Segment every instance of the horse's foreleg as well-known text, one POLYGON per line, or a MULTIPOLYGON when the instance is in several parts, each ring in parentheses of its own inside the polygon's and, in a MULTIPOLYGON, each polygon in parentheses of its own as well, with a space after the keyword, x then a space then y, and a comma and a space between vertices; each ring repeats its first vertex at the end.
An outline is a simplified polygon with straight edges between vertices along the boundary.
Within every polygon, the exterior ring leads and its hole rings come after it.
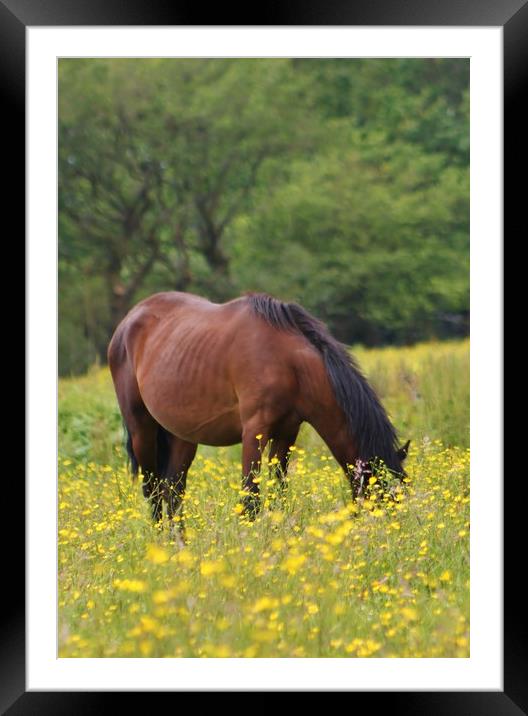
POLYGON ((252 520, 260 510, 260 491, 259 486, 262 455, 266 446, 269 436, 269 430, 263 427, 258 428, 258 423, 251 423, 244 427, 242 443, 242 489, 247 493, 243 501, 243 513, 252 520))
POLYGON ((295 431, 284 437, 277 438, 273 439, 270 449, 270 475, 276 479, 278 485, 279 493, 282 496, 287 485, 287 476, 289 460, 291 455, 290 449, 294 444, 297 437, 299 428, 297 427, 295 431))

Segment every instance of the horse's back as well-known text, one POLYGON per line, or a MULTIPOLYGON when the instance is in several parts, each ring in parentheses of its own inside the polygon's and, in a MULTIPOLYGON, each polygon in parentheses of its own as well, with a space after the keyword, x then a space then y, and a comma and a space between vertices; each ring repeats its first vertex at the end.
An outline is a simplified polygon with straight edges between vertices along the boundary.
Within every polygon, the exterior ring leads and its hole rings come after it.
POLYGON ((241 429, 237 393, 233 382, 231 352, 238 329, 237 320, 240 312, 236 304, 216 304, 194 295, 172 292, 153 295, 136 305, 117 328, 109 348, 109 362, 117 391, 135 393, 156 421, 172 433, 192 442, 226 443, 239 441, 241 429))
POLYGON ((157 329, 166 325, 169 320, 172 324, 184 318, 195 315, 196 308, 203 313, 207 306, 216 305, 201 297, 180 292, 161 292, 153 295, 141 301, 133 307, 117 326, 108 348, 108 358, 110 367, 121 361, 125 358, 125 352, 134 360, 138 351, 142 345, 156 335, 157 329))
MULTIPOLYGON (((299 334, 277 330, 255 315, 246 299, 240 298, 224 304, 216 304, 194 295, 173 292, 154 295, 138 304, 122 322, 116 332, 109 352, 121 366, 112 371, 132 374, 142 400, 156 420, 173 434, 190 441, 214 444, 228 444, 240 441, 243 421, 256 411, 286 414, 298 405, 299 383, 299 370, 308 363, 317 365, 321 360, 316 350, 299 334)), ((321 369, 321 375, 313 382, 319 385, 325 374, 321 369)))

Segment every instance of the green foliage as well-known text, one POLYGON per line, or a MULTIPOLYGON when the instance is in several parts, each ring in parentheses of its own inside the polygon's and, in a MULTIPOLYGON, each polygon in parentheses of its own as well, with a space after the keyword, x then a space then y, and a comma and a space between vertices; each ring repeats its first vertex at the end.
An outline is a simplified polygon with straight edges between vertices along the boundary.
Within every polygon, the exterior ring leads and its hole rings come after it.
POLYGON ((62 378, 59 383, 58 439, 61 453, 73 459, 88 461, 105 462, 111 461, 119 452, 118 448, 124 444, 124 430, 109 371, 95 367, 85 375, 79 378, 62 378))
POLYGON ((469 309, 469 60, 290 60, 286 59, 234 60, 67 60, 59 62, 59 155, 60 373, 80 373, 97 358, 104 363, 107 343, 117 323, 137 300, 159 290, 186 290, 224 301, 246 290, 262 290, 300 302, 324 320, 344 342, 369 344, 399 343, 467 334, 469 309))
POLYGON ((422 344, 407 348, 387 348, 375 350, 353 349, 354 353, 382 400, 404 440, 408 438, 418 442, 439 440, 446 446, 469 447, 470 390, 469 369, 469 340, 422 344))

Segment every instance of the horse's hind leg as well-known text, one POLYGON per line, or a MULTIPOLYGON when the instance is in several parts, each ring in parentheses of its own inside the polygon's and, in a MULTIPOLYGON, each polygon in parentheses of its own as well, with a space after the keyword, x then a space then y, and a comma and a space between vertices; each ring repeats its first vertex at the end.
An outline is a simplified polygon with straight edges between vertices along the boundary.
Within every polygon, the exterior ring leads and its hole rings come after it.
POLYGON ((149 413, 139 397, 134 400, 120 401, 121 410, 129 437, 127 446, 133 462, 133 466, 138 468, 142 475, 143 482, 142 487, 143 494, 150 503, 154 522, 159 522, 162 517, 162 493, 158 470, 158 437, 160 426, 149 413))
POLYGON ((162 519, 162 503, 163 495, 161 481, 157 469, 157 446, 159 425, 146 410, 142 415, 136 411, 133 418, 124 418, 131 436, 132 450, 143 476, 142 490, 145 497, 150 503, 152 512, 152 520, 157 523, 162 519))
POLYGON ((181 539, 184 540, 184 527, 182 511, 182 502, 186 485, 187 473, 195 456, 197 448, 196 444, 189 443, 165 432, 168 453, 166 464, 163 471, 163 479, 167 504, 167 514, 169 521, 170 534, 174 534, 175 517, 177 519, 181 539))
POLYGON ((153 521, 158 522, 162 516, 162 498, 157 471, 157 445, 159 425, 148 411, 142 399, 134 372, 127 357, 126 351, 120 336, 116 333, 110 345, 108 357, 116 394, 121 412, 128 434, 127 449, 132 461, 132 466, 135 473, 140 470, 143 476, 143 494, 151 503, 153 521))

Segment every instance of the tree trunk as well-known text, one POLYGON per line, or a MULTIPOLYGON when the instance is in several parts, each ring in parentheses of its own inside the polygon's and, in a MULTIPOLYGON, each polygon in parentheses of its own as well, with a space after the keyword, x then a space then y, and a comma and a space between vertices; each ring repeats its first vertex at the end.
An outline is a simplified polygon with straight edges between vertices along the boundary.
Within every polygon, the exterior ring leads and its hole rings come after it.
POLYGON ((128 294, 125 287, 120 282, 112 284, 112 288, 110 302, 110 321, 114 331, 127 312, 129 307, 128 304, 128 294))
POLYGON ((204 255, 213 273, 225 277, 229 277, 229 261, 219 246, 216 244, 205 250, 204 255))

